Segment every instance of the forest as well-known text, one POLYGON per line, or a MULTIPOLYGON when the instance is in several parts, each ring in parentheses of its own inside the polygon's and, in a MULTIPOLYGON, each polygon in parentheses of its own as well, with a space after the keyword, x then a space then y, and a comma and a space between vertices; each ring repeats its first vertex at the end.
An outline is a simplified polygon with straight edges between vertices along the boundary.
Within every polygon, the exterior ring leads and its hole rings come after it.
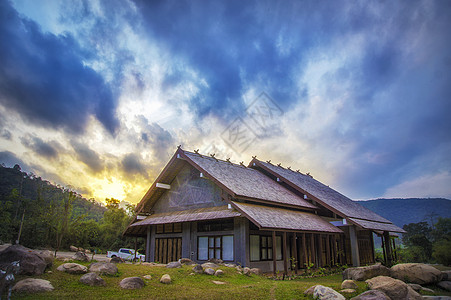
MULTIPOLYGON (((45 248, 55 250, 67 250, 72 245, 100 253, 122 247, 134 247, 135 239, 123 237, 122 233, 134 217, 134 205, 128 205, 124 209, 119 206, 120 201, 113 198, 105 199, 106 205, 101 204, 94 199, 85 199, 71 188, 53 184, 31 173, 23 172, 18 164, 10 168, 1 165, 0 170, 0 218, 1 222, 0 231, 0 243, 19 243, 30 248, 45 248)), ((142 241, 138 241, 138 245, 142 247, 142 241)))

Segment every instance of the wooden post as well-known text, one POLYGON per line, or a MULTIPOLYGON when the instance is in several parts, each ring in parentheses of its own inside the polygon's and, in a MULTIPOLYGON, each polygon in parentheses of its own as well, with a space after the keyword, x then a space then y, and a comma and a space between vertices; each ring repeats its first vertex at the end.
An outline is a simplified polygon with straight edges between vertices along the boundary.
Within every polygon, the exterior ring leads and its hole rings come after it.
POLYGON ((137 251, 137 237, 135 237, 134 250, 135 251, 134 254, 134 261, 136 261, 137 251))
POLYGON ((336 235, 334 234, 332 235, 332 239, 333 251, 332 249, 333 255, 333 263, 334 265, 337 264, 338 257, 337 252, 337 248, 336 235))
POLYGON ((273 271, 275 277, 277 272, 276 254, 276 233, 274 230, 272 233, 272 245, 273 263, 273 271))
POLYGON ((307 267, 308 263, 308 255, 306 247, 306 234, 304 233, 302 233, 302 237, 303 251, 303 264, 304 264, 303 266, 307 267))
POLYGON ((319 251, 318 260, 318 267, 322 267, 324 264, 322 257, 323 255, 323 249, 322 236, 320 233, 318 236, 319 244, 319 248, 318 246, 319 251))
POLYGON ((393 257, 396 262, 398 260, 397 256, 397 253, 395 240, 394 238, 392 239, 393 245, 393 255, 394 253, 393 257))
POLYGON ((392 254, 390 242, 390 236, 388 231, 384 231, 383 233, 385 242, 386 253, 387 259, 387 267, 391 267, 392 263, 392 254))
POLYGON ((146 247, 146 249, 145 260, 147 262, 151 262, 150 257, 150 249, 151 231, 151 225, 147 226, 146 247))
POLYGON ((311 255, 312 255, 311 259, 313 264, 317 266, 316 260, 315 249, 315 237, 313 233, 311 235, 311 255))
POLYGON ((372 254, 372 262, 375 263, 375 254, 374 243, 373 232, 370 232, 370 239, 372 254))
POLYGON ((352 263, 354 267, 358 267, 360 266, 360 262, 359 251, 356 226, 354 225, 350 226, 349 227, 350 239, 351 249, 352 259, 352 263))
POLYGON ((288 274, 288 268, 287 253, 287 236, 285 230, 283 233, 283 253, 284 271, 284 276, 287 276, 288 274))
POLYGON ((381 237, 381 245, 383 252, 384 265, 387 265, 387 261, 385 248, 384 239, 383 235, 379 236, 381 237))
POLYGON ((344 265, 348 264, 348 258, 347 260, 348 255, 346 249, 346 239, 345 235, 341 235, 341 243, 342 253, 341 251, 342 259, 342 264, 344 265))
POLYGON ((331 264, 332 266, 331 261, 331 257, 332 257, 331 253, 330 240, 330 236, 328 233, 326 236, 326 260, 327 258, 326 266, 327 264, 330 268, 331 264))
POLYGON ((296 275, 298 272, 298 258, 297 241, 297 235, 295 231, 293 234, 293 244, 294 262, 294 266, 295 264, 294 270, 296 275))

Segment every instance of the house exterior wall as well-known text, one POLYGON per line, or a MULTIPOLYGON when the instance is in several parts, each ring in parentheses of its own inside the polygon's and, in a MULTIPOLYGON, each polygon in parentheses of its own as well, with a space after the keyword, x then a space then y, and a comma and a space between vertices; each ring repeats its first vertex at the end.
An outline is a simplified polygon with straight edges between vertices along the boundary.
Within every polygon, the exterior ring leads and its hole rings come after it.
POLYGON ((193 209, 225 205, 225 203, 221 197, 221 190, 218 186, 208 179, 204 177, 200 177, 200 172, 192 166, 186 165, 177 175, 171 183, 171 188, 164 193, 157 202, 152 209, 155 213, 159 213, 179 211, 193 209))

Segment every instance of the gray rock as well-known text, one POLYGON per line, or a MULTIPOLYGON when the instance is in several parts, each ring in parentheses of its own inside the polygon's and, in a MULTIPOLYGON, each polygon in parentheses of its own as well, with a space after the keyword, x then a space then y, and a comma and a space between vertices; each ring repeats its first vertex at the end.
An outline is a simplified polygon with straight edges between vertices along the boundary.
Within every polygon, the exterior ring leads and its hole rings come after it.
POLYGON ((220 276, 224 275, 224 272, 220 269, 219 269, 215 271, 214 275, 216 276, 220 276))
POLYGON ((249 276, 251 275, 251 269, 247 267, 244 267, 243 270, 243 274, 249 276))
POLYGON ((358 287, 356 283, 354 282, 356 281, 350 280, 344 280, 341 285, 341 288, 344 289, 354 289, 354 290, 358 289, 358 287))
POLYGON ((147 280, 151 280, 152 278, 152 276, 150 275, 146 275, 142 277, 147 280))
POLYGON ((89 262, 90 261, 89 257, 83 252, 79 251, 77 252, 73 255, 72 259, 75 260, 86 262, 89 262))
POLYGON ((208 261, 208 262, 216 264, 221 264, 224 262, 220 259, 214 258, 210 258, 208 261))
POLYGON ((145 284, 143 280, 139 277, 128 277, 121 280, 121 282, 119 284, 121 288, 126 289, 139 289, 143 287, 144 287, 145 284))
POLYGON ((451 279, 451 270, 445 270, 447 271, 442 271, 442 277, 441 281, 450 281, 451 279))
POLYGON ((361 267, 347 268, 349 269, 344 270, 342 276, 343 276, 343 280, 349 279, 359 281, 364 281, 371 278, 379 276, 390 276, 390 269, 380 264, 376 264, 376 265, 361 267))
POLYGON ((202 264, 202 266, 204 269, 207 268, 211 268, 215 269, 220 267, 216 264, 209 262, 206 263, 202 264))
POLYGON ((228 263, 224 264, 224 266, 232 268, 236 268, 238 266, 235 264, 231 263, 228 263))
POLYGON ((314 290, 313 294, 313 298, 315 299, 326 300, 345 300, 345 297, 331 288, 320 285, 317 285, 314 290))
POLYGON ((181 268, 182 264, 180 262, 176 261, 174 262, 169 262, 166 267, 169 268, 181 268))
POLYGON ((179 260, 182 265, 191 265, 196 264, 195 262, 188 258, 182 258, 179 260))
POLYGON ((407 297, 408 300, 423 300, 421 295, 415 291, 409 286, 408 285, 407 290, 408 290, 407 297))
POLYGON ((84 274, 88 272, 88 268, 85 266, 75 263, 66 263, 61 265, 56 269, 59 271, 66 272, 70 274, 84 274))
POLYGON ((77 252, 78 250, 78 248, 72 245, 70 247, 70 251, 73 252, 77 252))
POLYGON ((115 275, 118 271, 118 270, 117 266, 113 263, 101 262, 97 262, 99 263, 94 263, 89 266, 89 271, 91 272, 100 273, 98 274, 115 275))
POLYGON ((421 291, 426 292, 432 293, 435 294, 435 291, 431 289, 423 287, 422 286, 421 291))
POLYGON ((225 282, 212 280, 213 283, 219 285, 223 285, 227 283, 225 282))
POLYGON ((349 289, 344 289, 340 290, 340 293, 349 294, 354 293, 357 291, 354 289, 347 288, 349 289))
POLYGON ((257 268, 251 268, 250 271, 251 273, 256 275, 260 275, 262 274, 261 269, 257 268))
POLYGON ((402 300, 406 299, 408 293, 407 284, 400 280, 396 279, 386 276, 379 276, 365 281, 371 290, 379 290, 383 292, 390 298, 393 300, 402 300))
POLYGON ((437 283, 437 287, 438 285, 439 287, 448 291, 451 291, 451 281, 439 281, 441 282, 437 283))
POLYGON ((20 267, 19 274, 24 275, 39 275, 43 274, 47 266, 46 260, 39 254, 28 248, 24 247, 20 245, 12 245, 3 250, 0 254, 0 269, 5 270, 12 262, 16 261, 20 261, 20 267))
POLYGON ((82 275, 79 281, 84 284, 91 286, 106 286, 106 284, 104 280, 98 275, 95 273, 89 273, 82 275))
POLYGON ((170 284, 172 282, 171 278, 169 274, 165 274, 160 278, 160 282, 164 284, 170 284))
POLYGON ((421 285, 426 284, 430 284, 435 283, 440 281, 442 277, 442 272, 432 266, 424 264, 418 263, 408 263, 404 264, 398 264, 391 267, 390 272, 390 276, 392 277, 406 282, 419 284, 421 285))
POLYGON ((313 298, 313 293, 316 286, 317 285, 314 285, 310 287, 304 291, 304 295, 311 295, 313 298))
POLYGON ((351 298, 351 300, 391 300, 384 292, 377 290, 369 290, 355 297, 351 298))
POLYGON ((422 290, 422 286, 418 284, 409 283, 408 286, 409 286, 414 290, 417 292, 421 291, 422 290))
POLYGON ((125 262, 124 259, 123 259, 119 257, 112 257, 109 262, 112 263, 117 263, 115 264, 119 263, 123 263, 125 262))
POLYGON ((32 293, 45 292, 52 291, 54 288, 49 281, 41 279, 29 278, 20 281, 15 284, 12 290, 13 292, 18 293, 32 293))
POLYGON ((204 270, 202 266, 198 264, 194 266, 192 270, 194 271, 192 272, 199 274, 203 274, 204 270))
POLYGON ((206 268, 204 271, 205 274, 209 275, 213 275, 215 274, 215 270, 211 268, 206 268))
POLYGON ((43 258, 47 265, 46 267, 48 268, 52 266, 54 261, 54 256, 52 251, 48 250, 34 250, 35 254, 36 253, 43 258))

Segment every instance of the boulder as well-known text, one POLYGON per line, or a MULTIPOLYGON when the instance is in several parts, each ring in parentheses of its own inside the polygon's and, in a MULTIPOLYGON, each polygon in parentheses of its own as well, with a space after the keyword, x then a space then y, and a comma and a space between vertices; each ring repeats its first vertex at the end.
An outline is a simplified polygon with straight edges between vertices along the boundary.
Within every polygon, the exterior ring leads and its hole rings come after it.
POLYGON ((178 261, 183 265, 191 265, 196 264, 195 262, 188 258, 182 258, 178 261))
POLYGON ((251 275, 251 270, 250 272, 251 269, 247 267, 244 267, 243 270, 243 274, 249 276, 251 275))
POLYGON ((92 272, 100 274, 113 275, 114 275, 118 272, 118 268, 117 267, 114 263, 102 262, 97 262, 99 263, 94 263, 89 266, 89 271, 92 272))
POLYGON ((445 281, 451 281, 451 270, 445 270, 447 271, 442 271, 442 279, 440 280, 445 281))
POLYGON ((49 281, 41 279, 29 278, 21 280, 15 284, 12 290, 13 292, 18 293, 32 293, 45 292, 52 291, 54 288, 49 281))
POLYGON ((304 291, 304 295, 308 296, 307 295, 313 296, 314 288, 315 290, 316 285, 314 285, 310 287, 304 291))
POLYGON ((385 293, 379 290, 369 290, 355 297, 351 298, 351 300, 391 300, 385 293))
POLYGON ((345 297, 331 288, 320 285, 317 285, 314 290, 313 294, 313 298, 316 299, 339 300, 345 300, 345 297))
POLYGON ((20 245, 12 245, 3 250, 0 254, 0 269, 5 270, 8 265, 15 261, 20 261, 20 269, 19 274, 26 275, 39 275, 43 274, 47 266, 46 260, 39 254, 28 248, 24 247, 20 245))
POLYGON ((390 276, 390 269, 380 264, 376 264, 371 266, 359 267, 349 268, 343 271, 343 280, 349 279, 359 281, 364 281, 371 278, 379 276, 390 276))
POLYGON ((438 283, 437 282, 437 286, 439 286, 439 287, 448 291, 451 291, 451 281, 442 281, 438 283))
POLYGON ((215 270, 211 268, 206 268, 204 271, 205 274, 209 275, 213 275, 215 274, 215 270))
POLYGON ((34 250, 35 254, 36 253, 43 258, 46 263, 48 268, 52 266, 53 265, 54 257, 53 252, 49 250, 34 250))
POLYGON ((79 251, 77 247, 71 245, 70 247, 70 251, 73 252, 78 252, 79 251))
POLYGON ((220 259, 214 258, 210 258, 209 260, 208 258, 208 262, 216 264, 221 264, 224 262, 220 259))
POLYGON ((79 281, 84 284, 91 286, 106 286, 106 284, 105 282, 98 274, 94 273, 89 273, 82 275, 79 281))
POLYGON ((209 262, 206 263, 202 264, 202 266, 204 269, 207 268, 211 268, 215 269, 220 267, 217 264, 209 262))
POLYGON ((420 284, 430 284, 435 283, 440 281, 442 277, 442 272, 435 268, 429 265, 418 263, 408 263, 404 264, 398 264, 391 267, 390 272, 390 276, 392 277, 406 282, 420 284))
POLYGON ((358 289, 358 287, 354 280, 344 280, 341 285, 341 288, 344 289, 354 289, 354 290, 358 289))
POLYGON ((56 269, 59 271, 66 272, 70 274, 84 274, 88 272, 88 268, 85 266, 75 263, 66 263, 61 265, 56 269))
POLYGON ((166 267, 169 268, 181 268, 182 264, 180 262, 176 261, 174 262, 169 262, 166 267))
POLYGON ((389 297, 393 300, 397 300, 406 299, 408 291, 407 284, 400 280, 396 279, 386 276, 379 276, 365 281, 371 290, 379 290, 385 293, 389 297))
POLYGON ((340 293, 348 294, 355 293, 356 291, 355 289, 351 289, 347 288, 349 289, 344 289, 340 290, 340 293))
POLYGON ((203 274, 204 270, 202 266, 198 264, 194 266, 192 270, 194 271, 192 272, 199 274, 203 274))
POLYGON ((171 278, 169 274, 165 274, 160 278, 160 282, 164 284, 170 284, 172 282, 171 278))
POLYGON ((231 263, 228 263, 224 264, 224 266, 232 268, 236 268, 238 266, 235 264, 231 263))
POLYGON ((91 251, 88 249, 86 249, 83 251, 87 254, 91 254, 91 251))
POLYGON ((147 280, 151 280, 152 278, 152 276, 150 275, 146 275, 142 277, 147 280))
POLYGON ((145 284, 143 280, 139 277, 128 277, 121 280, 121 282, 119 284, 121 288, 126 289, 139 289, 143 287, 144 287, 145 284))
POLYGON ((125 262, 124 259, 123 259, 119 257, 112 257, 109 262, 112 263, 123 263, 125 262))
POLYGON ((408 286, 407 289, 408 290, 407 295, 407 299, 410 300, 423 300, 422 296, 411 288, 411 287, 408 286))
POLYGON ((257 268, 251 268, 250 271, 251 273, 256 275, 260 275, 262 274, 261 269, 257 268))
POLYGON ((75 253, 72 258, 74 260, 82 261, 86 262, 90 261, 89 257, 83 252, 79 251, 75 253))
POLYGON ((224 272, 220 269, 219 269, 215 271, 214 275, 216 276, 220 276, 224 275, 224 272))
POLYGON ((422 287, 422 286, 418 284, 414 284, 410 283, 407 285, 417 292, 421 291, 422 287))

